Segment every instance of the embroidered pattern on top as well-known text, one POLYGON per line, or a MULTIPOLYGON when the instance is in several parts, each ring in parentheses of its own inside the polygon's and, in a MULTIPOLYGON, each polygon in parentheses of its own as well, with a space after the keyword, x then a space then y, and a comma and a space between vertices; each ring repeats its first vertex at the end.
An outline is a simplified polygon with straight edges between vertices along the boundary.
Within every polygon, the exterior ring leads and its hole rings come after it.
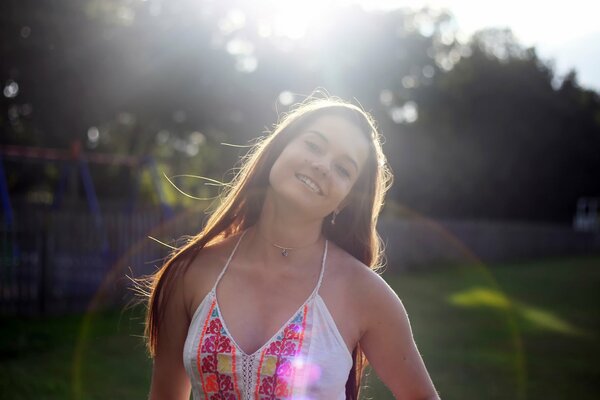
MULTIPOLYGON (((203 326, 197 351, 197 366, 204 395, 207 400, 242 400, 238 383, 238 376, 236 366, 237 358, 259 358, 255 384, 254 396, 255 400, 285 400, 292 396, 293 381, 296 369, 295 362, 300 356, 305 333, 308 304, 304 305, 278 335, 271 341, 265 345, 260 354, 247 355, 240 351, 236 351, 236 346, 228 335, 222 323, 216 303, 214 298, 203 326)), ((254 382, 246 381, 242 375, 243 387, 247 388, 254 382)))
POLYGON ((276 340, 269 344, 261 353, 257 376, 255 399, 260 400, 277 400, 289 398, 292 394, 294 376, 301 353, 306 325, 306 316, 308 308, 306 303, 292 320, 276 338, 276 340))
POLYGON ((237 379, 236 370, 236 350, 228 336, 219 317, 218 309, 215 306, 217 301, 213 300, 202 330, 197 353, 197 366, 205 398, 208 400, 241 400, 237 379))

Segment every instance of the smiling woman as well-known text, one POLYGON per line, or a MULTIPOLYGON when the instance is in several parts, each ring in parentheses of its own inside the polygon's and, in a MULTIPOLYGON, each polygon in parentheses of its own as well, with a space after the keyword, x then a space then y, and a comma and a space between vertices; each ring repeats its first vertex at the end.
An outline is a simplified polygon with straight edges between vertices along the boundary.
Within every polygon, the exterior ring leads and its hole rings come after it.
POLYGON ((303 210, 307 218, 315 218, 322 219, 332 212, 337 213, 343 208, 345 199, 351 190, 368 157, 369 143, 360 129, 354 124, 343 117, 335 115, 324 115, 309 125, 294 139, 286 146, 271 168, 269 179, 272 190, 283 200, 279 208, 291 206, 298 208, 294 213, 302 216, 303 210), (299 191, 299 187, 309 189, 307 193, 319 195, 304 196, 301 194, 307 190, 299 191), (298 185, 299 180, 303 185, 298 185))
POLYGON ((357 399, 366 357, 382 380, 398 399, 434 399, 438 397, 413 340, 406 312, 397 296, 374 271, 379 264, 381 253, 376 223, 391 178, 373 120, 360 108, 336 99, 318 99, 304 102, 287 115, 271 134, 254 147, 202 231, 177 250, 152 278, 146 327, 150 352, 155 357, 150 399, 188 399, 191 389, 194 399, 357 399))

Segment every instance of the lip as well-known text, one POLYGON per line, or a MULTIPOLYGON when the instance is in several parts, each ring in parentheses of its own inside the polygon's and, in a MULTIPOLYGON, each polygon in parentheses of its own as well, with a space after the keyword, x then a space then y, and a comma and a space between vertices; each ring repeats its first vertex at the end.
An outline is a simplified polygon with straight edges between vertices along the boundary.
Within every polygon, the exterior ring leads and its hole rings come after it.
POLYGON ((313 193, 315 193, 323 197, 324 193, 321 187, 317 181, 309 176, 303 174, 297 173, 295 175, 298 180, 299 180, 310 189, 312 190, 312 188, 305 182, 302 179, 307 180, 312 183, 317 187, 318 191, 313 193))

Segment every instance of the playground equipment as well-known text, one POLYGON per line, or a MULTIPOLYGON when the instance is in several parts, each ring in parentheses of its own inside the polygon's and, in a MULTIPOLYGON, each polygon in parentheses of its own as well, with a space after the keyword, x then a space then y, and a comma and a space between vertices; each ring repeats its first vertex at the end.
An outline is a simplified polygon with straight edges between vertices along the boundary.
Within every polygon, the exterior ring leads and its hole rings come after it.
MULTIPOLYGON (((105 154, 84 154, 79 143, 75 141, 69 150, 16 146, 0 146, 0 205, 2 209, 2 218, 0 224, 0 313, 16 314, 45 313, 52 307, 49 303, 84 304, 95 291, 107 272, 121 254, 126 241, 144 234, 150 227, 145 224, 157 224, 172 217, 174 213, 166 201, 155 160, 151 156, 140 157, 105 154), (58 165, 60 173, 50 206, 42 210, 33 208, 15 211, 11 201, 5 161, 52 164, 58 165), (103 213, 89 165, 126 166, 131 169, 134 180, 122 213, 118 215, 103 213), (126 227, 118 239, 114 233, 114 219, 118 218, 121 225, 131 219, 140 188, 140 175, 149 171, 160 209, 151 219, 132 227, 126 227), (72 175, 80 180, 87 205, 88 213, 71 212, 65 200, 66 191, 73 188, 72 175), (123 242, 116 245, 115 241, 123 242)), ((70 310, 70 305, 64 307, 59 304, 58 310, 70 310)))
POLYGON ((145 170, 149 171, 152 177, 153 187, 158 198, 161 210, 166 217, 170 217, 174 214, 171 208, 167 203, 165 195, 160 182, 160 178, 154 158, 150 156, 138 157, 134 156, 90 153, 86 154, 82 151, 80 142, 74 142, 70 150, 34 147, 16 146, 9 145, 0 147, 0 201, 5 219, 5 223, 10 224, 14 223, 13 210, 11 204, 5 170, 3 166, 3 159, 22 160, 26 159, 46 163, 60 163, 61 174, 52 205, 54 209, 60 208, 67 186, 68 178, 73 169, 78 169, 86 196, 87 205, 91 214, 95 216, 100 227, 102 218, 99 202, 97 197, 93 180, 89 170, 89 164, 95 164, 117 166, 124 166, 136 169, 138 178, 127 204, 126 211, 132 211, 139 188, 139 177, 145 170))

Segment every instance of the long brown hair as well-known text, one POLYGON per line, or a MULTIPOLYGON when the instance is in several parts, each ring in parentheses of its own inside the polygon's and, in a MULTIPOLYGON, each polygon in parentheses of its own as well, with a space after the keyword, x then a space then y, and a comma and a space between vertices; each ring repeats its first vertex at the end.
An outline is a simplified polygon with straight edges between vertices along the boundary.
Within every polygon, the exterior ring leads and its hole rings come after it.
MULTIPOLYGON (((244 158, 240 169, 221 196, 221 201, 209 217, 202 231, 188 239, 187 243, 174 251, 163 265, 148 281, 148 305, 146 319, 146 335, 149 352, 154 357, 157 344, 160 325, 164 315, 165 305, 176 277, 181 276, 195 257, 205 246, 219 242, 252 226, 258 221, 269 182, 269 174, 272 166, 288 143, 309 124, 324 115, 340 115, 357 126, 367 137, 371 147, 366 164, 348 196, 345 208, 336 218, 336 224, 323 224, 323 234, 330 240, 372 269, 379 268, 381 260, 381 243, 376 230, 377 219, 383 203, 385 193, 389 187, 392 177, 381 148, 380 136, 371 116, 358 107, 335 98, 309 98, 285 115, 270 134, 259 141, 244 158)), ((353 363, 346 385, 346 398, 354 400, 358 399, 362 374, 367 361, 358 344, 352 353, 353 363)))

